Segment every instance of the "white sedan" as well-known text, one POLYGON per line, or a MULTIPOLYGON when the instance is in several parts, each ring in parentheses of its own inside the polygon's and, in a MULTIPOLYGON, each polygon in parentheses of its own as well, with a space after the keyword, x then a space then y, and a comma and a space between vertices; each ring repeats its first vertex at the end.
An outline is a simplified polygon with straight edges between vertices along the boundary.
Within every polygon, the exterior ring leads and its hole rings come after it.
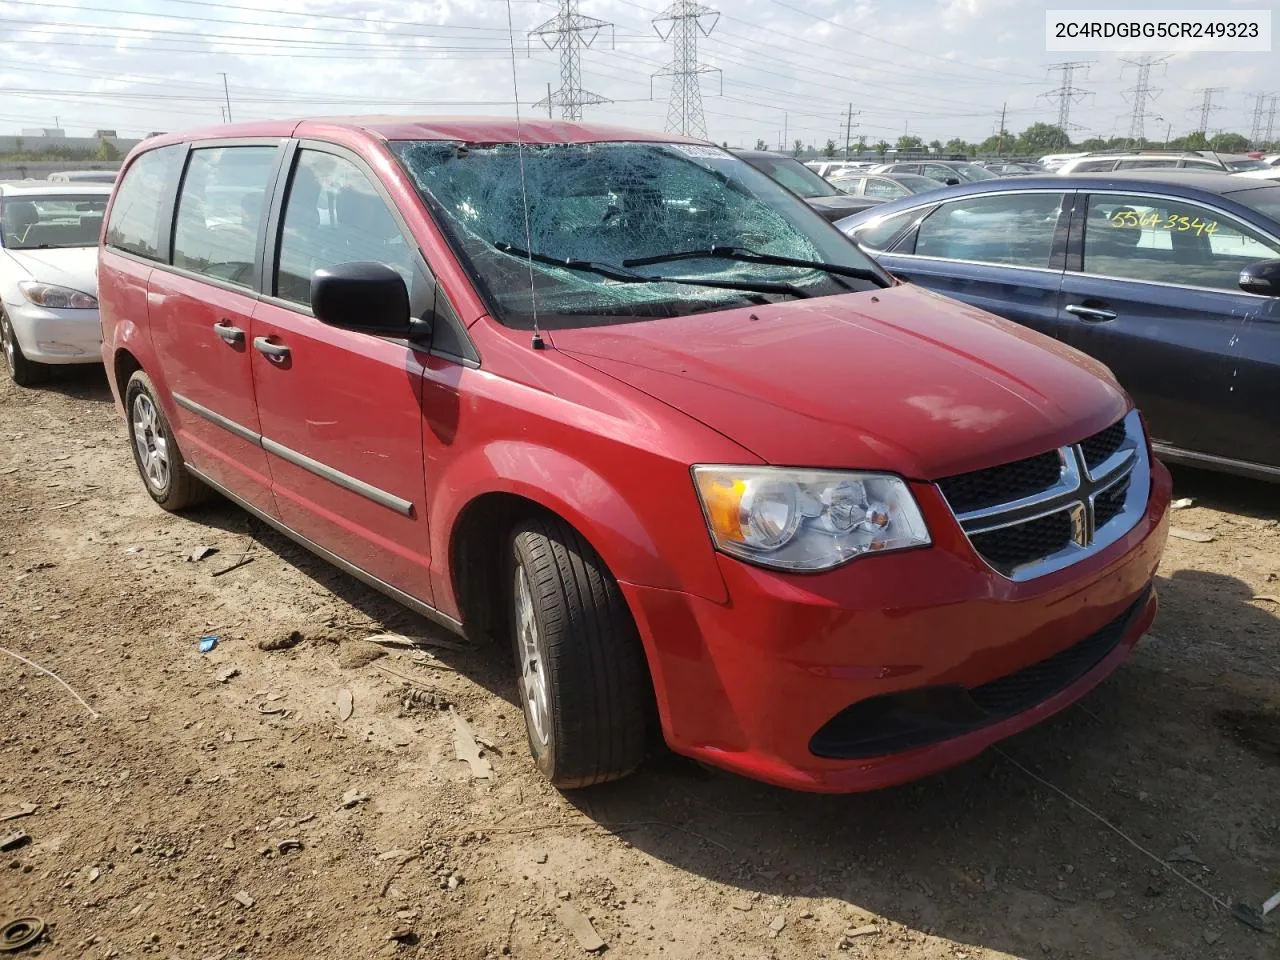
POLYGON ((10 376, 18 385, 29 386, 46 379, 51 365, 101 363, 96 274, 97 247, 111 187, 97 184, 57 184, 35 181, 0 183, 0 344, 10 376))

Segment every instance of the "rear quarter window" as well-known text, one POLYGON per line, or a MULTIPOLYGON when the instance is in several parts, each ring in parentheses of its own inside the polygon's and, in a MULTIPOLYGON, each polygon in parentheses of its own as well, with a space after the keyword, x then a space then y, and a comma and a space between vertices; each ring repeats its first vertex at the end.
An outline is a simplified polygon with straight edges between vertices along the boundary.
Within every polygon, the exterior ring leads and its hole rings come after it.
POLYGON ((136 159, 130 166, 116 190, 116 197, 112 207, 105 241, 107 245, 153 260, 167 260, 167 252, 161 250, 161 223, 168 210, 166 200, 184 150, 179 144, 147 152, 136 159))

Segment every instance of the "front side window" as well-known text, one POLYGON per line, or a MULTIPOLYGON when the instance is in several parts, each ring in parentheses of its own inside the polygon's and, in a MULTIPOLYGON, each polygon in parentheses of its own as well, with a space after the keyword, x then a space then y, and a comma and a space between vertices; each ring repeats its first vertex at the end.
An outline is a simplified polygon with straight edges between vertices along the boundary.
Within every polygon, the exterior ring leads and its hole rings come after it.
POLYGON ((13 250, 47 249, 97 246, 108 197, 104 194, 71 195, 67 194, 9 196, 0 202, 0 245, 13 250))
POLYGON ((920 225, 915 251, 917 255, 944 259, 1047 268, 1064 196, 1062 192, 1044 192, 967 198, 943 205, 920 225))
POLYGON ((1115 169, 1117 161, 1112 159, 1106 160, 1087 160, 1078 162, 1071 170, 1075 173, 1082 173, 1111 171, 1115 169))
POLYGON ((173 266, 243 286, 250 286, 252 282, 259 234, 277 151, 274 145, 198 149, 192 150, 179 194, 173 241, 173 266))
POLYGON ((183 150, 182 146, 174 145, 147 152, 137 158, 130 166, 116 190, 106 236, 106 244, 154 260, 165 259, 166 252, 160 250, 162 205, 166 190, 177 171, 183 150))
POLYGON ((399 224, 367 176, 352 161, 326 152, 304 149, 299 152, 286 200, 279 246, 275 291, 277 297, 309 307, 312 275, 316 270, 350 262, 383 262, 399 271, 412 292, 417 258, 414 246, 407 242, 399 224))
POLYGON ((699 145, 635 142, 531 145, 406 141, 391 144, 452 246, 502 323, 531 326, 535 308, 541 322, 565 326, 672 316, 881 287, 888 281, 880 270, 798 198, 756 168, 719 149, 699 145), (854 276, 838 276, 820 266, 833 264, 854 276), (782 257, 801 264, 777 263, 782 257))
POLYGON ((1238 275, 1245 266, 1261 260, 1280 258, 1280 246, 1226 215, 1202 205, 1166 198, 1106 194, 1090 196, 1083 244, 1084 272, 1113 277, 1238 291, 1238 275))

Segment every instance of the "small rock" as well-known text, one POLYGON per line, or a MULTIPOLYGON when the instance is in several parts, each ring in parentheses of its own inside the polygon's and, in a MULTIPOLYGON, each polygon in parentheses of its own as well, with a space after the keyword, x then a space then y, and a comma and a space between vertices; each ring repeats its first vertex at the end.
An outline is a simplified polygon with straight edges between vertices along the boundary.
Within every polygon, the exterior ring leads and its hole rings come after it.
POLYGON ((370 797, 362 793, 357 789, 353 788, 344 793, 340 803, 340 809, 350 809, 358 804, 366 802, 370 797))
POLYGON ((1207 543, 1212 542, 1216 539, 1214 535, 1198 531, 1175 527, 1171 527, 1169 531, 1170 536, 1180 539, 1198 543, 1207 543))
POLYGON ((233 850, 237 848, 236 847, 233 836, 228 836, 224 841, 222 845, 225 849, 233 850))
POLYGON ((246 909, 253 907, 255 902, 254 898, 249 895, 246 891, 242 890, 233 895, 232 899, 246 909))
POLYGON ((753 908, 752 902, 744 900, 736 901, 731 905, 733 909, 743 912, 750 912, 753 908))
POLYGON ((240 674, 239 668, 233 666, 225 669, 216 675, 217 682, 224 684, 240 674))
POLYGON ((338 692, 335 703, 339 721, 344 722, 350 719, 354 711, 354 700, 352 691, 348 689, 343 689, 338 692))
POLYGON ((801 911, 799 915, 800 919, 812 919, 814 915, 810 910, 806 909, 801 911))
POLYGON ((93 883, 97 881, 101 875, 99 868, 93 867, 88 870, 87 878, 89 883, 93 883))
POLYGON ((568 890, 563 890, 556 893, 557 898, 563 901, 567 901, 571 898, 571 894, 568 890))
POLYGON ((413 929, 405 925, 399 925, 391 930, 387 937, 387 941, 402 942, 410 940, 414 937, 413 929))
POLYGON ((1116 891, 1111 889, 1106 889, 1098 892, 1096 895, 1096 899, 1103 901, 1109 900, 1115 898, 1116 894, 1116 891))
POLYGON ((548 861, 548 854, 544 852, 535 857, 535 862, 539 864, 546 864, 548 861))
POLYGON ((787 923, 784 916, 780 915, 772 920, 769 925, 770 936, 775 937, 785 929, 787 923))
POLYGON ((199 562, 218 552, 216 547, 208 546, 198 546, 188 553, 186 557, 186 562, 199 562))
POLYGON ((1186 845, 1182 845, 1175 848, 1166 855, 1165 860, 1172 863, 1181 862, 1191 863, 1199 865, 1203 865, 1203 861, 1197 857, 1190 846, 1186 845))
POLYGON ((452 891, 457 889, 461 884, 462 880, 463 879, 456 874, 452 874, 447 878, 446 885, 448 890, 452 891))
POLYGON ((1212 945, 1221 939, 1221 934, 1215 931, 1207 930, 1203 934, 1203 938, 1207 945, 1212 945))
POLYGON ((856 939, 861 937, 877 935, 881 932, 879 927, 874 924, 869 924, 845 931, 844 936, 851 940, 856 939))

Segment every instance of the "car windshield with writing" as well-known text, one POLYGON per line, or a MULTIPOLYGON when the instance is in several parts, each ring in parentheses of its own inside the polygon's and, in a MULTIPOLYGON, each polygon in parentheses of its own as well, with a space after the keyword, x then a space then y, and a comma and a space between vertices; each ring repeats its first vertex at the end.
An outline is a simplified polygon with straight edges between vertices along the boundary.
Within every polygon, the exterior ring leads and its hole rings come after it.
POLYGON ((798 198, 747 163, 721 150, 698 145, 632 142, 538 145, 495 144, 473 145, 439 141, 399 141, 392 145, 460 259, 464 262, 497 319, 510 326, 529 327, 535 319, 557 327, 685 315, 779 301, 877 289, 891 282, 878 268, 798 198))
POLYGON ((103 195, 58 195, 26 195, 6 198, 0 210, 0 227, 3 233, 3 247, 13 250, 50 249, 73 247, 92 247, 97 245, 107 200, 103 195))

